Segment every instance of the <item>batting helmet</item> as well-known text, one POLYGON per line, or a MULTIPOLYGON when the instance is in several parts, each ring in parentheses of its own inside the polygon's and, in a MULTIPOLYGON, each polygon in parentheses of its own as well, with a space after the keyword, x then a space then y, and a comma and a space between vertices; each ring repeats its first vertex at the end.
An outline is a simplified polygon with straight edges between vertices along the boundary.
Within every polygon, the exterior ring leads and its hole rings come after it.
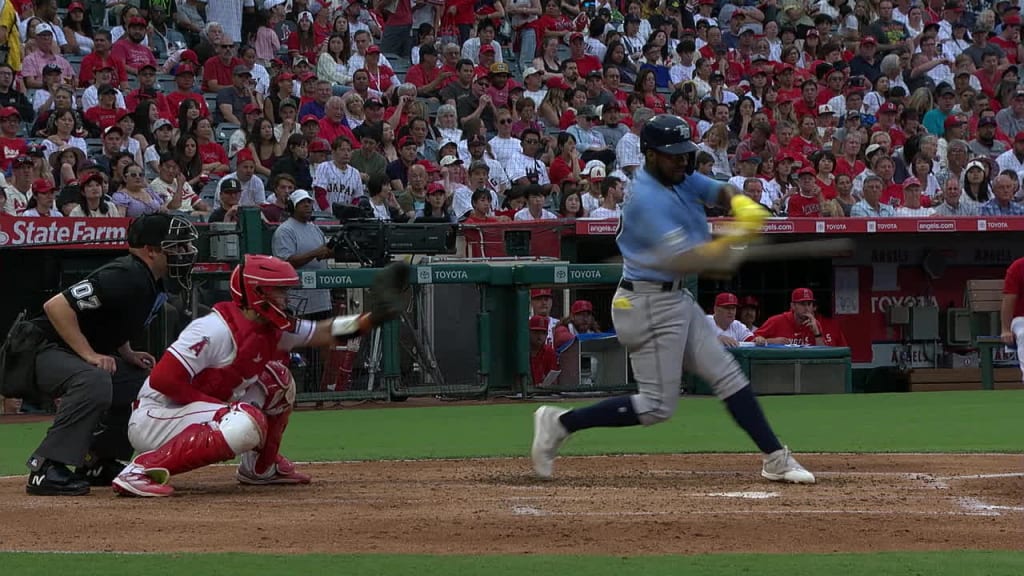
POLYGON ((245 256, 243 261, 233 271, 230 280, 230 290, 233 302, 243 308, 251 309, 281 330, 289 328, 292 323, 291 315, 268 298, 264 290, 265 288, 278 287, 290 288, 300 286, 300 279, 291 264, 272 256, 251 254, 245 256))
POLYGON ((641 131, 640 138, 641 153, 646 153, 648 149, 669 155, 678 155, 696 153, 698 148, 691 140, 691 130, 689 124, 677 115, 662 114, 654 117, 645 124, 641 131))

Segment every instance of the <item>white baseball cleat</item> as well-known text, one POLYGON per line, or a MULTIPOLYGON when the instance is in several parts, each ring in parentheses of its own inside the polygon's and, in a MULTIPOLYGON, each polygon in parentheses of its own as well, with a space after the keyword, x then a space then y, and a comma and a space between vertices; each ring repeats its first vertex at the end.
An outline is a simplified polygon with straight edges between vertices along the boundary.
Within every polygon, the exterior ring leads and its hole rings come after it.
POLYGON ((554 461, 557 457, 559 448, 569 436, 569 433, 559 421, 559 417, 568 411, 550 406, 541 406, 534 412, 534 434, 531 453, 535 473, 542 478, 551 478, 553 471, 554 461))
POLYGON ((763 462, 762 477, 772 481, 805 484, 812 484, 816 482, 814 475, 801 466, 792 455, 788 447, 784 446, 783 448, 765 456, 763 462))

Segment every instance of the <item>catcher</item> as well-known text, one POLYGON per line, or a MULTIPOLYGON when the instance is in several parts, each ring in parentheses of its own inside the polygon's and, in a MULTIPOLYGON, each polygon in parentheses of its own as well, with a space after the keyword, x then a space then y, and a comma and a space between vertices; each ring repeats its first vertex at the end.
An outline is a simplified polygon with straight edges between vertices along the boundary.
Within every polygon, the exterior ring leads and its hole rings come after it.
POLYGON ((374 282, 370 312, 315 322, 295 319, 286 310, 288 290, 301 284, 292 265, 271 256, 247 255, 230 276, 231 301, 215 304, 212 313, 191 322, 158 362, 139 393, 128 427, 128 437, 138 454, 112 482, 117 494, 144 497, 164 497, 174 493, 168 482, 171 476, 241 456, 236 478, 244 484, 309 484, 310 476, 297 471, 292 463, 278 452, 293 406, 296 386, 285 364, 288 351, 296 347, 318 347, 365 332, 400 315, 405 306, 410 272, 408 265, 396 262, 381 270, 374 282))

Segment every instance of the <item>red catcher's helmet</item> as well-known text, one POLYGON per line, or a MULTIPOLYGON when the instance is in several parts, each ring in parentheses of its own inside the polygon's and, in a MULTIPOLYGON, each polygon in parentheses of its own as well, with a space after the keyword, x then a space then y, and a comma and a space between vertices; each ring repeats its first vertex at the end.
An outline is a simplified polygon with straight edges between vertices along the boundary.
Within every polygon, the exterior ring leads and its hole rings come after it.
POLYGON ((246 255, 243 261, 234 270, 230 279, 230 289, 233 302, 243 308, 251 309, 282 331, 292 326, 292 317, 267 298, 263 289, 274 287, 296 287, 300 285, 299 277, 293 267, 288 263, 272 256, 262 255, 246 255))

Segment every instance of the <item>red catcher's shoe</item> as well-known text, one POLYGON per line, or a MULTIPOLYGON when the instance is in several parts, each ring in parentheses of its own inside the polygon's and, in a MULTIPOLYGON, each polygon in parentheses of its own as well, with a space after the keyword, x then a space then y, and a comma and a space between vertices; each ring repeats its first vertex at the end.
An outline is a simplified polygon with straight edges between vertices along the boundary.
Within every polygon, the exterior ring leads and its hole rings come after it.
POLYGON ((299 484, 310 484, 311 476, 295 470, 295 465, 282 455, 278 455, 275 462, 265 474, 257 474, 252 470, 247 468, 244 464, 239 466, 236 476, 240 483, 252 485, 299 484))
POLYGON ((112 481, 112 486, 115 493, 124 496, 153 497, 166 497, 172 495, 175 489, 166 483, 170 477, 166 469, 153 469, 147 470, 135 464, 131 464, 112 481))

